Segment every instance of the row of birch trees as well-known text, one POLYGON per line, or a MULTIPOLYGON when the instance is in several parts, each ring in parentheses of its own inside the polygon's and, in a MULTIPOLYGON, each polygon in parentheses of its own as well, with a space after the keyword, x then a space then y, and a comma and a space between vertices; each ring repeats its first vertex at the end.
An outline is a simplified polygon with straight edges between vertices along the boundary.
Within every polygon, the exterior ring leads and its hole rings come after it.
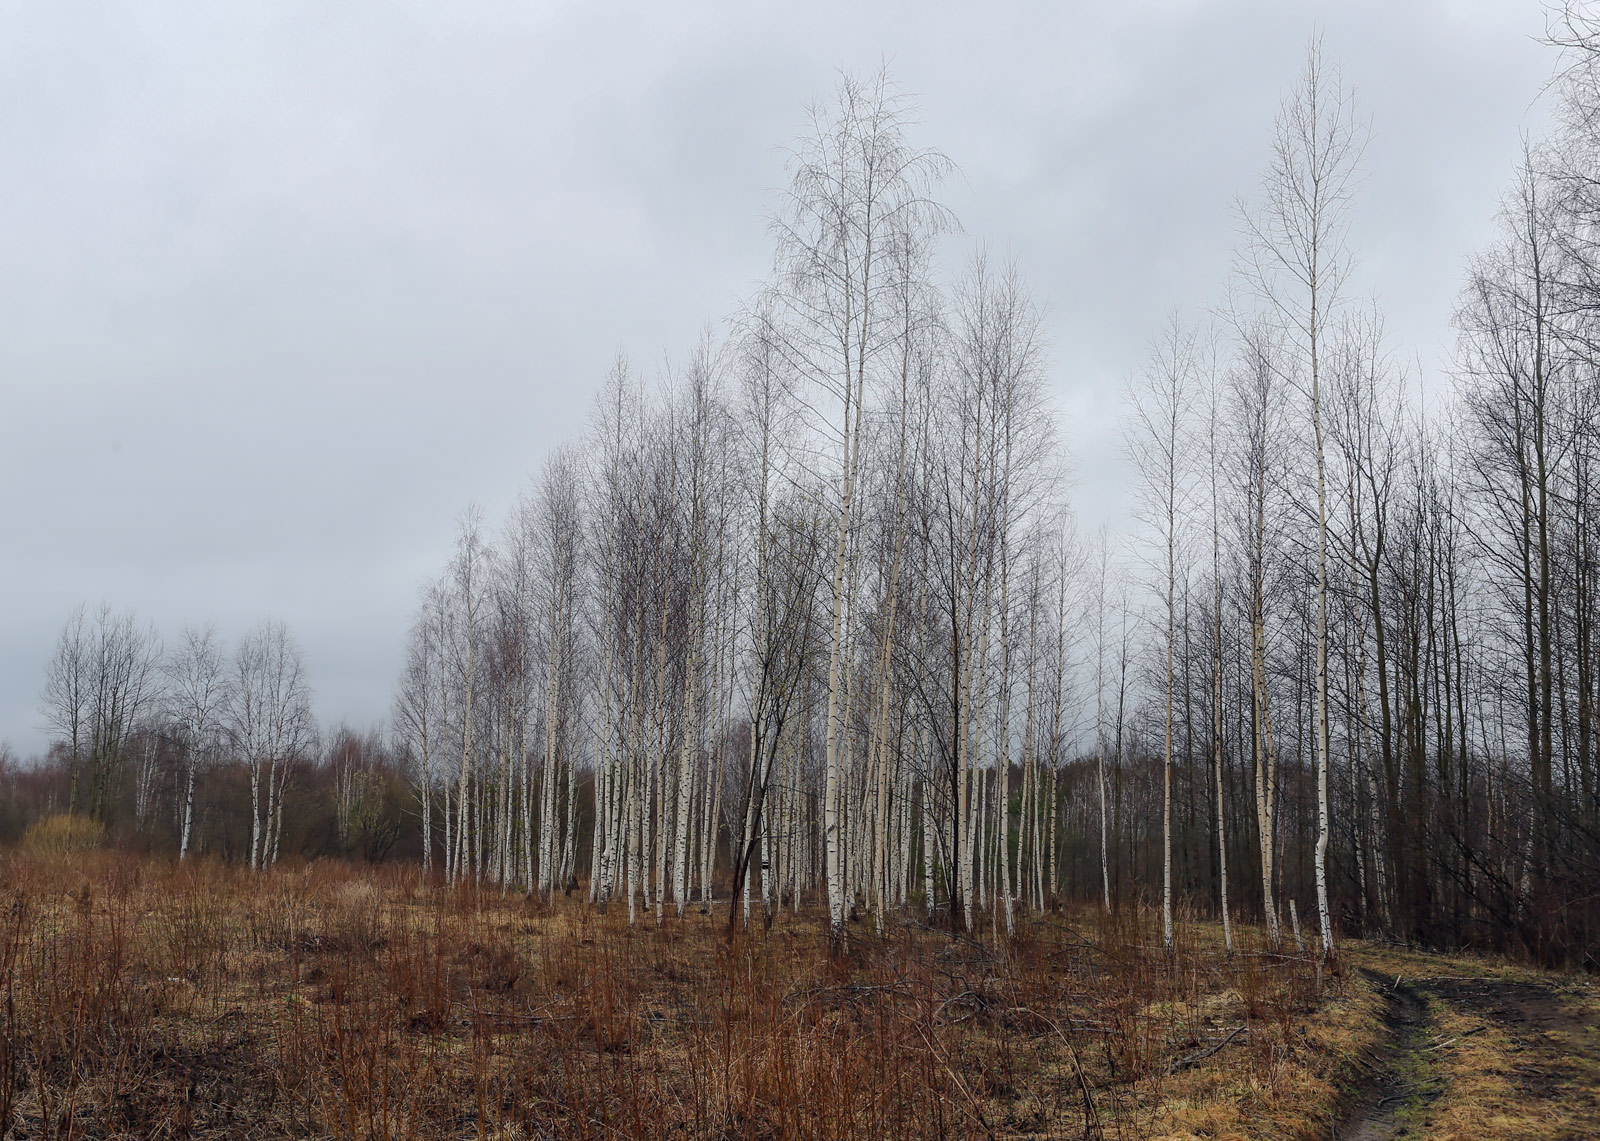
POLYGON ((604 382, 587 432, 551 458, 495 533, 469 512, 448 567, 423 593, 395 712, 419 785, 425 861, 446 877, 623 903, 631 916, 725 905, 730 926, 815 900, 840 938, 853 921, 920 920, 1012 931, 1018 912, 1068 899, 1159 903, 1168 945, 1185 913, 1260 922, 1267 939, 1334 953, 1337 930, 1438 943, 1512 945, 1553 960, 1591 956, 1600 927, 1600 756, 1593 527, 1600 199, 1600 81, 1591 26, 1567 19, 1557 130, 1527 150, 1500 215, 1498 239, 1473 259, 1457 308, 1458 348, 1447 376, 1421 377, 1387 341, 1379 308, 1352 293, 1349 237, 1367 127, 1316 42, 1277 117, 1258 188, 1239 205, 1239 245, 1224 301, 1199 325, 1173 320, 1130 387, 1124 433, 1138 488, 1130 527, 1085 537, 1073 529, 1038 311, 1016 265, 978 252, 948 273, 954 219, 938 200, 951 163, 912 141, 914 109, 884 76, 848 80, 810 116, 771 219, 773 270, 763 287, 679 361, 646 375, 619 358, 604 382))
POLYGON ((1240 246, 1226 302, 1203 327, 1173 323, 1130 392, 1127 442, 1140 478, 1142 531, 1131 543, 1146 591, 1115 605, 1134 613, 1133 682, 1144 703, 1115 725, 1117 768, 1150 760, 1125 795, 1161 807, 1161 839, 1115 832, 1113 870, 1160 888, 1170 936, 1173 893, 1227 915, 1230 896, 1279 940, 1285 921, 1303 942, 1298 905, 1310 905, 1325 953, 1337 928, 1423 942, 1516 947, 1554 961, 1593 961, 1600 935, 1600 749, 1597 744, 1592 462, 1600 445, 1595 223, 1600 220, 1600 88, 1594 24, 1571 12, 1559 38, 1567 66, 1555 88, 1556 126, 1548 140, 1527 143, 1500 212, 1496 241, 1472 258, 1456 310, 1457 347, 1447 375, 1431 379, 1399 365, 1376 304, 1349 295, 1347 228, 1365 131, 1349 92, 1313 45, 1300 83, 1282 106, 1260 191, 1240 206, 1240 246))
POLYGON ((817 895, 837 932, 866 912, 878 923, 913 901, 964 928, 986 907, 1008 926, 1021 898, 1040 906, 1058 890, 1056 778, 1084 731, 1074 690, 1083 606, 1036 308, 1016 267, 976 253, 951 286, 939 279, 937 242, 955 223, 935 195, 951 164, 908 139, 913 108, 883 75, 841 83, 834 102, 816 110, 790 160, 790 184, 772 218, 773 274, 721 332, 707 331, 683 361, 647 378, 620 359, 605 382, 586 438, 553 457, 492 540, 469 512, 452 561, 419 606, 395 718, 417 762, 429 864, 440 859, 445 877, 570 891, 582 866, 590 898, 665 915, 732 891, 731 923, 817 895))

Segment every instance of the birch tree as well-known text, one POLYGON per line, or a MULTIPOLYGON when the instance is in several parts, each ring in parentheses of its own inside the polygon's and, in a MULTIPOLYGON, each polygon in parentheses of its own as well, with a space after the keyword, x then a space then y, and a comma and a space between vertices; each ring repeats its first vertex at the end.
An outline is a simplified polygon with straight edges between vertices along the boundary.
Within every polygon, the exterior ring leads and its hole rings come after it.
POLYGON ((1164 667, 1162 841, 1162 899, 1164 944, 1170 950, 1173 944, 1172 895, 1172 793, 1174 698, 1174 657, 1178 562, 1182 543, 1180 519, 1187 513, 1190 480, 1188 431, 1195 380, 1195 336, 1173 321, 1160 341, 1137 389, 1132 393, 1132 424, 1127 439, 1129 454, 1140 476, 1140 514, 1156 531, 1159 547, 1159 573, 1164 625, 1164 667))
POLYGON ((68 812, 76 814, 80 800, 79 788, 89 727, 93 681, 90 637, 86 625, 85 607, 80 603, 70 613, 59 635, 54 653, 47 664, 41 707, 47 726, 68 745, 69 781, 68 812))
POLYGON ((1221 548, 1221 493, 1219 481, 1221 443, 1218 420, 1223 396, 1220 376, 1212 360, 1206 391, 1206 450, 1210 508, 1212 597, 1211 601, 1212 745, 1215 792, 1219 908, 1223 925, 1225 946, 1231 953, 1233 945, 1228 889, 1227 841, 1226 835, 1224 749, 1223 582, 1221 548))
POLYGON ((478 741, 476 737, 476 709, 482 661, 484 595, 488 585, 488 552, 481 537, 482 511, 474 504, 463 516, 458 528, 456 552, 450 568, 449 587, 456 620, 450 624, 447 660, 459 713, 460 734, 455 803, 454 846, 447 858, 446 876, 454 883, 475 874, 472 843, 476 835, 471 814, 472 775, 478 741))
POLYGON ((161 640, 153 627, 142 626, 132 612, 118 613, 102 604, 91 623, 82 604, 70 613, 47 667, 40 707, 48 725, 63 737, 68 748, 69 781, 68 812, 84 811, 102 823, 112 823, 115 814, 125 751, 133 737, 158 710, 161 702, 161 640))
POLYGON ((251 797, 250 867, 254 871, 263 871, 277 861, 283 820, 283 801, 291 762, 305 755, 315 744, 315 730, 301 652, 283 622, 267 620, 240 641, 235 657, 231 690, 230 727, 249 769, 251 797))
POLYGON ((1283 102, 1274 129, 1272 156, 1263 179, 1259 203, 1243 211, 1245 244, 1242 266, 1245 279, 1285 329, 1297 350, 1295 379, 1306 387, 1314 447, 1316 500, 1315 675, 1318 828, 1315 853, 1317 902, 1324 957, 1333 955, 1334 945, 1328 901, 1326 860, 1330 833, 1328 790, 1330 738, 1328 700, 1328 504, 1322 395, 1330 313, 1338 305, 1351 262, 1345 238, 1366 133, 1355 117, 1353 98, 1337 71, 1324 65, 1320 40, 1311 41, 1299 84, 1283 102))
POLYGON ((841 725, 847 631, 847 560, 854 534, 865 405, 884 350, 894 342, 883 333, 892 316, 893 260, 888 254, 893 244, 946 226, 946 214, 928 196, 950 163, 935 151, 914 149, 905 137, 914 109, 881 71, 867 80, 842 77, 831 104, 814 108, 808 130, 791 157, 791 182, 772 224, 778 241, 777 267, 783 286, 778 292, 786 351, 802 379, 817 389, 816 407, 830 410, 820 424, 836 464, 829 511, 835 521, 825 739, 824 844, 830 924, 835 940, 842 940, 848 911, 843 863, 841 725))
POLYGON ((222 719, 230 699, 227 671, 220 642, 212 624, 188 626, 183 629, 179 647, 165 665, 174 718, 181 742, 185 761, 180 821, 179 860, 186 859, 190 845, 197 774, 214 757, 222 719))

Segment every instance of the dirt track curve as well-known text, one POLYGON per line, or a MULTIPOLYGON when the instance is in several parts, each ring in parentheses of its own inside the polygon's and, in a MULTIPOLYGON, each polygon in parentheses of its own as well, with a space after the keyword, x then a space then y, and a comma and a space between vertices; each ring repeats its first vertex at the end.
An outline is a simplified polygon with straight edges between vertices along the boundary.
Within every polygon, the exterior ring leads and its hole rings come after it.
POLYGON ((1600 1021, 1591 991, 1565 990, 1558 981, 1538 982, 1489 977, 1440 976, 1392 977, 1363 967, 1360 974, 1384 997, 1385 1044, 1362 1060, 1366 1078, 1336 1135, 1339 1141, 1381 1141, 1443 1137, 1590 1139, 1600 1137, 1600 1021))

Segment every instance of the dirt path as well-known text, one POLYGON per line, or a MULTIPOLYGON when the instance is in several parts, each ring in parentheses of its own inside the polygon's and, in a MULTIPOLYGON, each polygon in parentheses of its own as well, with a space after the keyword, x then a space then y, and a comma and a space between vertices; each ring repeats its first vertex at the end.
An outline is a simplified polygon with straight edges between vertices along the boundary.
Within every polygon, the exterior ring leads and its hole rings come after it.
POLYGON ((1336 1135, 1339 1141, 1357 1141, 1466 1136, 1569 1139, 1600 1137, 1600 997, 1586 984, 1453 975, 1406 977, 1385 974, 1363 967, 1360 974, 1384 997, 1388 1042, 1382 1050, 1366 1059, 1370 1077, 1336 1135))
POLYGON ((1403 1137, 1414 1118, 1439 1094, 1437 1077, 1425 1071, 1423 1053, 1432 1021, 1427 1004, 1415 988, 1401 980, 1386 980, 1371 970, 1362 969, 1362 974, 1386 998, 1384 1021, 1389 1033, 1388 1043, 1380 1053, 1367 1059, 1371 1077, 1337 1134, 1338 1141, 1382 1141, 1403 1137))

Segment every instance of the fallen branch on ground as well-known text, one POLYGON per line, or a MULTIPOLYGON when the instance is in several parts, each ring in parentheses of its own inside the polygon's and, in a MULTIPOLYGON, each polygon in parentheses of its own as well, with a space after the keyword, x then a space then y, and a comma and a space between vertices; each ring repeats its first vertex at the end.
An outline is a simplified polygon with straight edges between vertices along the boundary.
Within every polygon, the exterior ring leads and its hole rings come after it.
POLYGON ((1217 1053, 1241 1034, 1248 1032, 1248 1026, 1242 1025, 1237 1027, 1219 1042, 1210 1047, 1185 1056, 1170 1063, 1167 1072, 1169 1076, 1182 1070, 1217 1053))

